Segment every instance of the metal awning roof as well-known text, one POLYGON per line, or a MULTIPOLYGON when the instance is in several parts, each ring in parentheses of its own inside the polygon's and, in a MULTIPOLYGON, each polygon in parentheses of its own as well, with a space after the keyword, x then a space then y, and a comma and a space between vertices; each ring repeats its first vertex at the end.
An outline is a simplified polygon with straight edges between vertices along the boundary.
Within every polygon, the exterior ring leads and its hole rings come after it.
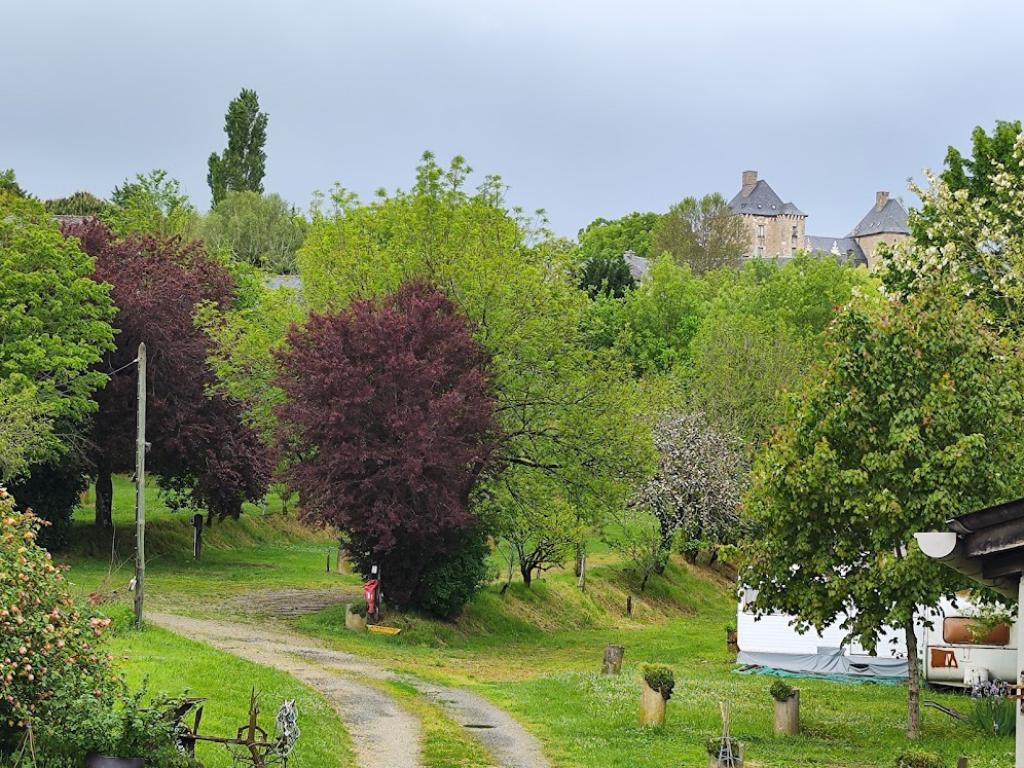
POLYGON ((916 538, 923 552, 972 579, 988 586, 1013 599, 1017 599, 1019 581, 1024 570, 1024 499, 1018 499, 962 515, 947 521, 948 532, 916 533, 916 538))

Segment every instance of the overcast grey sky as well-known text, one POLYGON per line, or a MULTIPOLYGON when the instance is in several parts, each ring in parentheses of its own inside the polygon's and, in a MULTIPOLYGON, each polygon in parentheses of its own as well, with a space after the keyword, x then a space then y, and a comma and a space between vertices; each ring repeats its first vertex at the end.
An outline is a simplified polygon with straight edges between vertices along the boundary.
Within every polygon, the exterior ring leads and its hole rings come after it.
POLYGON ((314 189, 328 189, 336 180, 367 197, 378 187, 408 187, 419 154, 428 147, 444 158, 461 152, 480 173, 500 173, 511 187, 510 199, 529 209, 545 207, 557 232, 570 235, 597 216, 613 217, 635 210, 662 210, 685 195, 719 191, 731 198, 744 168, 757 168, 780 195, 809 213, 809 234, 845 235, 871 205, 877 188, 907 197, 906 178, 941 164, 947 144, 966 145, 972 126, 1022 117, 1024 2, 909 0, 839 2, 619 0, 405 0, 350 2, 346 0, 170 0, 0 0, 0 21, 5 63, 0 85, 0 168, 14 166, 22 185, 43 198, 85 189, 104 195, 128 175, 161 166, 180 179, 201 208, 207 206, 206 157, 224 144, 223 112, 242 86, 254 88, 270 117, 266 187, 305 208, 314 189))

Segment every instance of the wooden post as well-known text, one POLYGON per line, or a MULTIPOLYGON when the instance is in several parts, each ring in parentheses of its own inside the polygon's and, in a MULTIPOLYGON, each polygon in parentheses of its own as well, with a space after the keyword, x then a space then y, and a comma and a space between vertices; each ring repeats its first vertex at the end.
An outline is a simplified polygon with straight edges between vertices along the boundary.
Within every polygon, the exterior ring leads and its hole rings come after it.
POLYGON ((653 690, 644 680, 641 703, 641 724, 645 726, 659 726, 664 724, 665 716, 666 702, 660 691, 653 690))
POLYGON ((958 758, 957 764, 957 768, 968 768, 968 760, 966 756, 962 756, 958 758))
POLYGON ((774 705, 774 735, 797 735, 799 731, 799 689, 795 689, 793 695, 783 701, 775 700, 774 705))
POLYGON ((330 549, 327 549, 326 554, 326 572, 329 573, 331 572, 331 553, 330 549))
POLYGON ((204 519, 202 514, 198 513, 193 515, 192 522, 194 530, 194 559, 198 561, 201 557, 202 549, 202 536, 204 519))
POLYGON ((608 644, 604 652, 602 674, 619 674, 624 656, 624 647, 620 645, 608 644))
POLYGON ((145 438, 146 404, 146 345, 140 342, 138 349, 137 366, 137 425, 135 482, 136 486, 136 542, 134 607, 136 626, 141 629, 143 620, 145 562, 145 463, 146 443, 145 438))
POLYGON ((632 596, 628 594, 626 605, 626 616, 632 616, 632 596))

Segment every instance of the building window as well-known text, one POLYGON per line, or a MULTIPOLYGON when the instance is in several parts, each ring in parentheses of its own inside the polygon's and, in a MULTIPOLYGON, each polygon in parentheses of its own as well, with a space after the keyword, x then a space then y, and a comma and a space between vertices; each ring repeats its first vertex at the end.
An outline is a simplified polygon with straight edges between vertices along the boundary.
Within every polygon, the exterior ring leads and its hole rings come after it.
POLYGON ((956 644, 998 646, 1005 646, 1009 644, 1010 627, 1006 624, 999 624, 985 632, 983 628, 980 632, 976 620, 965 617, 946 617, 943 622, 943 641, 948 644, 956 644))
POLYGON ((759 246, 763 246, 765 243, 765 224, 757 224, 757 242, 759 246))

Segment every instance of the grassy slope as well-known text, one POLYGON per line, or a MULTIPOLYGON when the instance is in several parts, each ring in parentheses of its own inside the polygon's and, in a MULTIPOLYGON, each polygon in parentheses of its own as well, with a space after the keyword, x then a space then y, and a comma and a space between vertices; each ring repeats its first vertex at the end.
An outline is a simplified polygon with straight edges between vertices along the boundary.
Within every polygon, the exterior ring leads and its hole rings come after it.
MULTIPOLYGON (((736 675, 724 645, 724 627, 734 613, 727 582, 707 572, 675 563, 664 578, 655 579, 629 619, 623 613, 629 586, 612 562, 604 552, 594 562, 588 593, 580 595, 569 574, 551 574, 528 590, 517 583, 502 597, 495 586, 484 591, 455 626, 410 615, 389 617, 404 630, 397 638, 343 633, 341 609, 330 609, 301 620, 297 627, 347 649, 380 659, 391 666, 474 689, 505 707, 539 735, 557 766, 661 768, 665 764, 702 765, 701 742, 719 731, 718 702, 727 699, 733 706, 733 733, 747 741, 750 759, 761 766, 889 766, 906 743, 902 734, 905 711, 905 688, 801 680, 804 734, 791 740, 771 737, 771 701, 767 693, 769 678, 736 675), (675 668, 678 682, 664 729, 638 728, 639 662, 663 660, 675 668), (625 674, 613 679, 597 675, 604 644, 617 641, 627 646, 625 674)), ((199 565, 191 561, 191 528, 179 517, 172 517, 154 496, 150 501, 150 604, 195 614, 216 612, 215 603, 234 593, 287 586, 325 587, 356 584, 356 577, 324 573, 323 560, 330 538, 301 529, 285 515, 255 515, 217 525, 208 531, 206 555, 199 565)), ((961 753, 970 756, 972 768, 1000 768, 1012 764, 1012 744, 1007 740, 984 739, 935 711, 926 710, 924 747, 944 754, 949 761, 961 753)), ((437 711, 428 713, 434 724, 425 745, 431 766, 472 765, 480 760, 437 711)), ((72 558, 72 577, 87 593, 103 580, 107 566, 88 555, 88 536, 83 536, 72 558)), ((138 674, 160 666, 148 638, 130 651, 138 674)), ((125 527, 131 520, 131 488, 119 480, 115 492, 116 518, 125 527)), ((191 675, 179 658, 173 680, 200 692, 211 677, 191 675)), ((928 694, 950 705, 964 709, 968 704, 960 695, 928 694)), ((401 702, 412 709, 424 704, 411 698, 401 702)), ((118 574, 122 582, 130 576, 130 564, 118 574)), ((244 696, 235 696, 244 710, 244 696)))
MULTIPOLYGON (((800 680, 804 733, 795 739, 771 736, 772 701, 767 693, 771 678, 739 675, 724 645, 724 626, 733 615, 733 603, 726 583, 703 571, 674 563, 664 578, 653 582, 631 619, 623 616, 627 586, 615 568, 595 568, 587 595, 580 595, 568 574, 549 577, 529 591, 518 584, 503 598, 493 589, 486 591, 454 627, 419 618, 397 617, 392 623, 406 627, 398 638, 339 634, 340 613, 331 609, 299 621, 299 627, 351 650, 381 658, 409 670, 444 681, 468 686, 509 710, 540 737, 557 765, 584 768, 657 768, 671 764, 702 765, 704 740, 720 733, 719 701, 731 702, 734 734, 747 742, 750 760, 761 766, 892 766, 896 754, 908 745, 903 735, 906 699, 905 687, 800 680), (639 663, 651 661, 671 663, 677 675, 677 690, 669 704, 667 725, 657 730, 639 727, 639 663), (603 647, 610 641, 626 645, 626 664, 623 675, 611 678, 598 675, 603 647)), ((1012 741, 983 738, 941 714, 926 709, 923 747, 943 754, 950 761, 963 753, 971 757, 971 766, 995 768, 1012 764, 1012 741)), ((959 709, 968 706, 963 696, 927 694, 959 709)))
MULTIPOLYGON (((110 641, 110 649, 131 683, 136 686, 147 680, 150 693, 166 692, 177 696, 186 686, 192 695, 208 697, 199 733, 220 736, 233 735, 248 720, 248 702, 252 686, 261 693, 261 725, 272 732, 274 714, 283 699, 296 699, 301 735, 289 764, 298 768, 347 768, 354 763, 345 732, 336 714, 321 697, 286 674, 256 665, 153 627, 148 627, 142 632, 127 630, 110 641)), ((229 753, 223 746, 199 742, 196 755, 207 768, 229 768, 232 764, 229 753)))
MULTIPOLYGON (((203 557, 199 563, 192 558, 192 529, 186 514, 168 511, 154 487, 147 487, 147 604, 154 609, 170 609, 185 605, 211 608, 235 595, 255 590, 300 587, 322 588, 357 584, 357 578, 326 572, 326 555, 337 547, 329 535, 311 530, 297 523, 292 515, 280 514, 280 500, 274 498, 266 511, 250 506, 239 520, 218 521, 204 531, 203 557)), ((115 537, 99 536, 92 527, 91 509, 81 508, 76 515, 72 550, 59 558, 72 566, 70 580, 83 595, 97 590, 122 596, 133 572, 134 503, 133 488, 124 477, 116 477, 114 485, 114 507, 115 537)))

